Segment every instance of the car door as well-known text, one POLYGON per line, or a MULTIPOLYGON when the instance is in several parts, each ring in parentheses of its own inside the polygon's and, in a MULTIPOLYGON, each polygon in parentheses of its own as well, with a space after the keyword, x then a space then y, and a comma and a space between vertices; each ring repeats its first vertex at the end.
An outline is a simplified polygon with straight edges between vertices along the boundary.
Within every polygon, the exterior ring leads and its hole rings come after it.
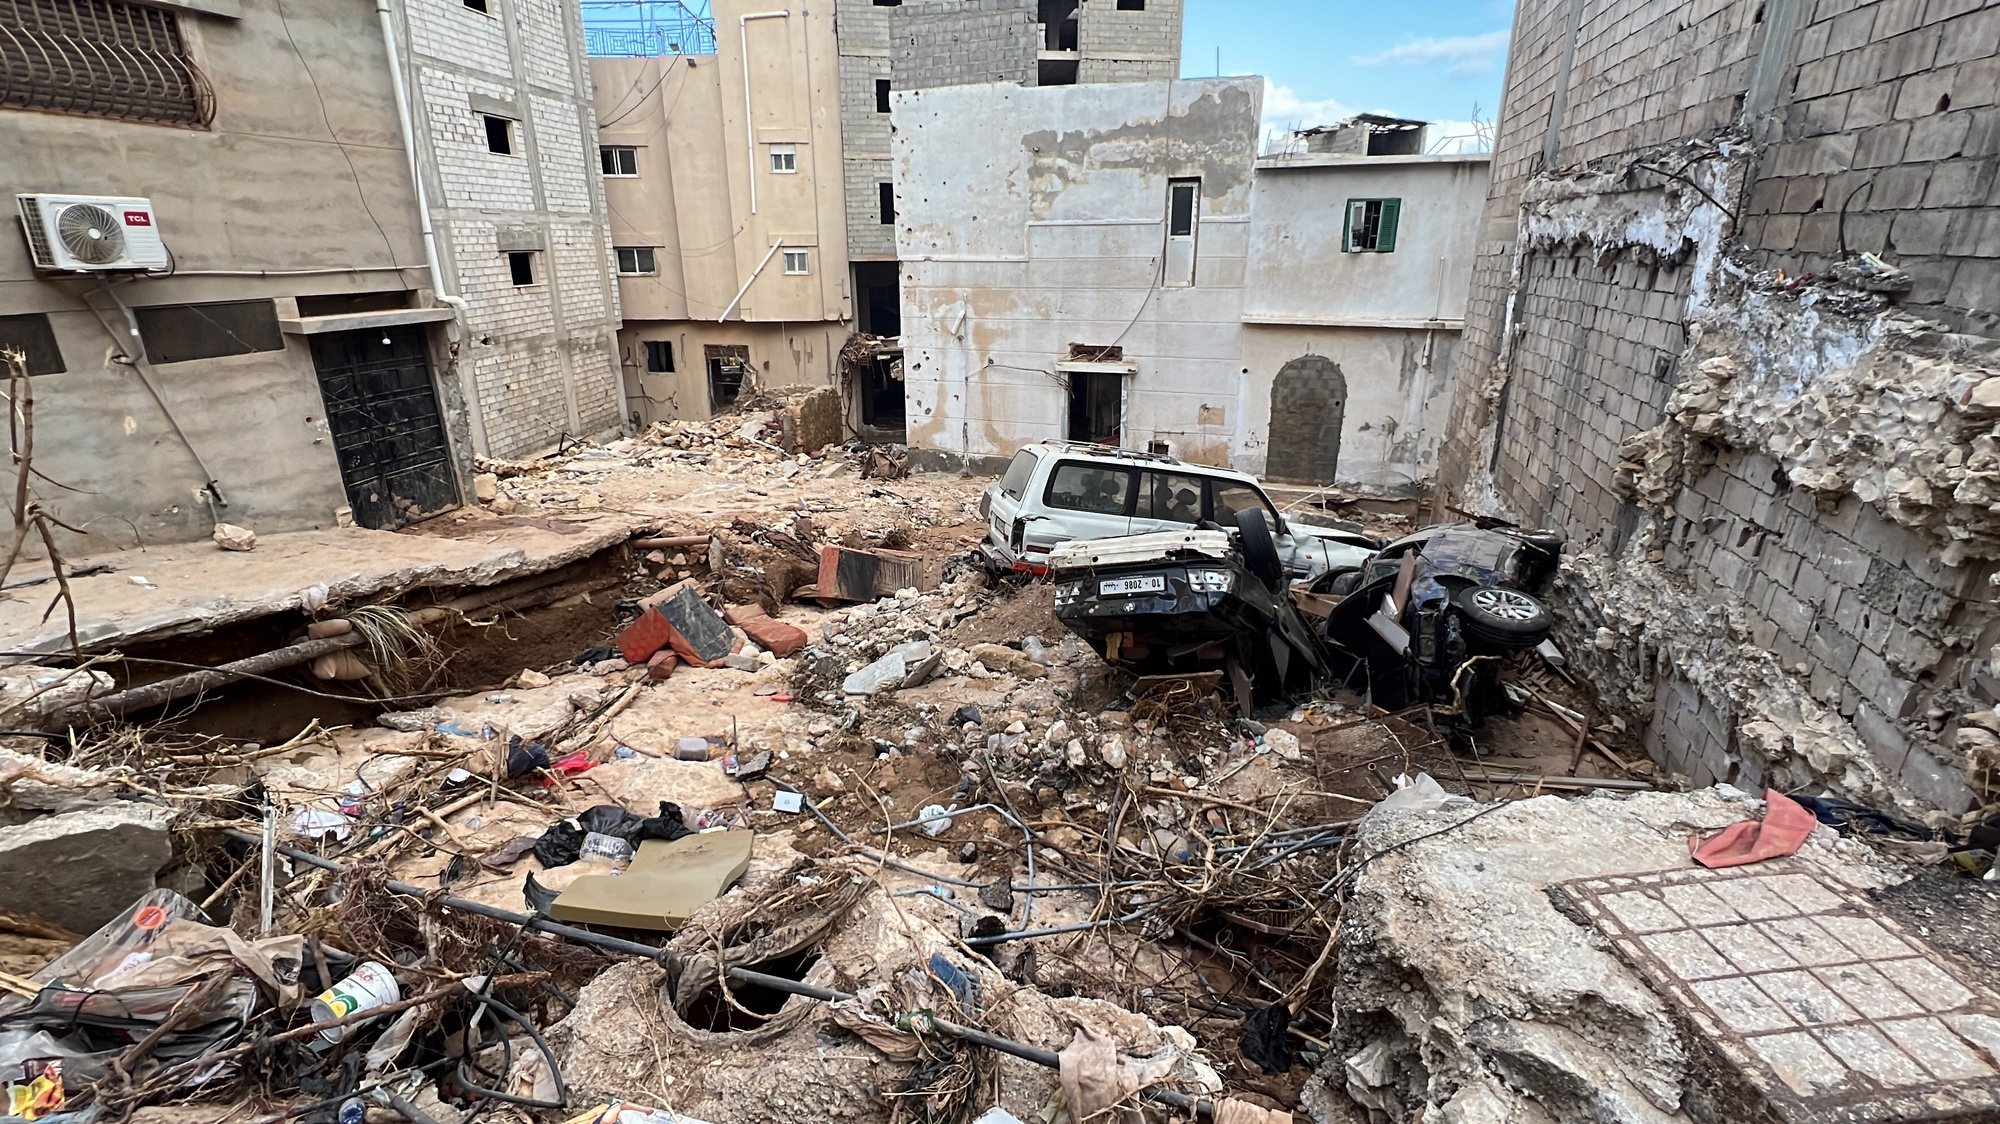
POLYGON ((1236 514, 1247 509, 1259 512, 1272 534, 1274 546, 1288 574, 1294 578, 1310 576, 1325 569, 1328 561, 1328 551, 1313 541, 1290 534, 1268 497, 1256 485, 1242 481, 1215 478, 1209 481, 1209 517, 1228 531, 1236 529, 1236 514))
POLYGON ((1051 471, 1041 499, 1042 516, 1027 524, 1025 542, 1029 562, 1040 563, 1054 546, 1069 540, 1119 537, 1130 533, 1133 510, 1138 491, 1136 470, 1125 466, 1090 461, 1060 460, 1051 471))

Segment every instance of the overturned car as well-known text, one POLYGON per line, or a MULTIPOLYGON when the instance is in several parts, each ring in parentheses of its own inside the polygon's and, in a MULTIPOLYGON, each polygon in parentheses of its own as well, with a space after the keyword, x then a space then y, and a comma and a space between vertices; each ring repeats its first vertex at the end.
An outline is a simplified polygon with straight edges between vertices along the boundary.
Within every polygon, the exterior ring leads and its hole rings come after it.
POLYGON ((1335 672, 1346 683, 1366 690, 1374 704, 1391 710, 1426 702, 1471 724, 1502 704, 1496 680, 1501 661, 1513 652, 1536 647, 1546 639, 1553 621, 1541 597, 1559 564, 1563 543, 1560 534, 1472 524, 1448 524, 1429 527, 1389 544, 1361 567, 1322 574, 1305 588, 1332 601, 1324 630, 1335 672))
POLYGON ((1139 675, 1191 675, 1220 671, 1228 676, 1239 706, 1247 713, 1281 704, 1316 690, 1331 674, 1318 636, 1291 599, 1285 573, 1267 524, 1252 511, 1238 518, 1238 533, 1195 529, 1065 543, 1052 549, 1049 561, 1058 618, 1112 664, 1139 675))

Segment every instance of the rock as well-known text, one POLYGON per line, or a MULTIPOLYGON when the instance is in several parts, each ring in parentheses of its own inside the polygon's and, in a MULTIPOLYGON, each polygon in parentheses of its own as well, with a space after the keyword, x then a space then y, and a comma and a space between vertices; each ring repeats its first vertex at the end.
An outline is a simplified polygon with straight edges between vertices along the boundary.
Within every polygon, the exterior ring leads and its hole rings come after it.
POLYGON ((1121 737, 1115 734, 1103 738, 1098 747, 1099 757, 1106 766, 1114 770, 1121 770, 1127 762, 1127 753, 1121 737))
POLYGON ((997 644, 986 643, 975 645, 970 649, 970 655, 991 670, 1011 674, 1022 679, 1040 679, 1048 674, 1047 669, 1036 663, 1020 651, 997 644))
POLYGON ((216 545, 225 551, 244 552, 253 550, 257 543, 257 537, 254 531, 237 525, 226 523, 217 523, 213 529, 212 538, 216 545))
POLYGON ((2000 735, 1981 727, 1969 725, 1965 725, 1958 728, 1954 735, 1953 741, 1955 748, 1963 752, 1989 752, 1995 747, 2000 745, 2000 735))
POLYGON ((1264 735, 1266 748, 1285 760, 1291 761, 1302 760, 1303 754, 1298 738, 1290 732, 1277 728, 1270 728, 1264 735))
POLYGON ((476 500, 482 504, 491 504, 499 498, 499 477, 493 473, 480 473, 473 476, 473 487, 476 500))
POLYGON ((1019 720, 1015 720, 1007 725, 1003 731, 1005 734, 1018 736, 1026 733, 1027 729, 1025 722, 1019 720))
POLYGON ((1049 726, 1045 734, 1045 741, 1049 744, 1061 744, 1070 740, 1070 728, 1064 720, 1058 720, 1049 726))
POLYGON ((552 681, 548 675, 532 669, 524 669, 515 678, 514 685, 519 688, 530 689, 549 686, 552 681))
POLYGON ((150 804, 121 803, 48 816, 0 829, 0 912, 38 917, 80 934, 88 934, 120 914, 138 898, 154 889, 156 873, 174 857, 169 829, 172 811, 150 804))
POLYGON ((1976 727, 2000 734, 2000 714, 1992 710, 1984 710, 1965 713, 1961 719, 1963 724, 1976 727))
POLYGON ((488 505, 490 510, 496 514, 509 514, 517 510, 519 506, 518 501, 506 496, 500 496, 488 505))
POLYGON ((737 652, 725 657, 723 662, 726 667, 742 671, 755 672, 758 667, 758 662, 755 656, 742 652, 737 652))
POLYGON ((1991 413, 2000 413, 2000 376, 1985 378, 1970 390, 1966 404, 1970 409, 1991 413))

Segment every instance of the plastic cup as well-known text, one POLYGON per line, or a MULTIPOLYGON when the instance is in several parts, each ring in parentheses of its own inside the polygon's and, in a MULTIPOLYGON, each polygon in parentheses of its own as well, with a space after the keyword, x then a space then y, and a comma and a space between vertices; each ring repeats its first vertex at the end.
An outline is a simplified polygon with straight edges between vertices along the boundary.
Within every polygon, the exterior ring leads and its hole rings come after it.
MULTIPOLYGON (((359 964, 352 973, 323 992, 312 1002, 310 1010, 313 1021, 317 1022, 346 1017, 354 1013, 394 1003, 401 999, 400 987, 388 967, 378 962, 370 961, 359 964)), ((323 1029, 318 1036, 329 1044, 341 1041, 357 1024, 323 1029)))

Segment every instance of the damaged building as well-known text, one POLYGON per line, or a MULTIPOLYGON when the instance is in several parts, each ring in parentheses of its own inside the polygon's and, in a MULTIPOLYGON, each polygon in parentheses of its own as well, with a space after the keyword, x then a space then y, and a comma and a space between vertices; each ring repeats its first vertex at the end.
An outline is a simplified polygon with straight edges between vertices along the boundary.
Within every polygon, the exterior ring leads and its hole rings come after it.
POLYGON ((588 156, 589 110, 577 10, 551 0, 418 0, 373 11, 338 5, 52 0, 10 6, 0 18, 9 71, 0 100, 0 180, 21 206, 0 244, 0 346, 20 349, 35 387, 39 498, 63 523, 55 538, 75 554, 207 538, 218 521, 282 530, 401 526, 460 503, 477 455, 523 455, 572 437, 616 431, 624 413, 611 361, 616 308, 601 192, 588 156), (128 82, 133 58, 158 80, 128 82))
POLYGON ((906 284, 903 326, 911 444, 939 463, 996 466, 1029 441, 1068 440, 1120 445, 1309 484, 1337 483, 1405 495, 1432 479, 1486 176, 1485 155, 1424 155, 1422 124, 1362 118, 1316 134, 1303 154, 1257 156, 1261 79, 1219 79, 1070 89, 953 88, 896 95, 898 177, 907 199, 897 226, 906 284))
POLYGON ((1992 169, 2000 148, 2000 10, 1977 4, 1758 5, 1676 9, 1668 19, 1639 4, 1528 3, 1520 5, 1455 394, 1440 500, 1566 531, 1577 561, 1569 582, 1570 646, 1662 763, 1697 785, 1723 780, 1788 789, 1817 785, 1882 805, 1957 812, 1992 798, 1994 614, 1992 610, 1995 305, 2000 266, 1992 169))

